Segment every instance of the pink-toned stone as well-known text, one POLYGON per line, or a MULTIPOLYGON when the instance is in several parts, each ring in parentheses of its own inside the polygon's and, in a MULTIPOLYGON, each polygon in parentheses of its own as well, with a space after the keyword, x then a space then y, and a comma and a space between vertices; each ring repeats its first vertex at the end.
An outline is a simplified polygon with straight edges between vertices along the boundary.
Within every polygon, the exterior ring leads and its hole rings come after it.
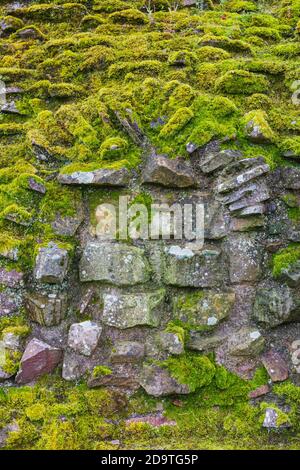
POLYGON ((249 398, 252 399, 260 397, 265 395, 270 392, 270 387, 266 384, 257 388, 249 393, 249 398))
POLYGON ((274 351, 269 351, 262 356, 262 362, 268 373, 270 377, 273 382, 279 382, 283 381, 287 379, 289 375, 288 367, 286 363, 282 357, 278 352, 274 351))
POLYGON ((164 416, 160 413, 155 415, 149 414, 149 415, 133 417, 126 420, 125 423, 127 426, 133 423, 144 423, 149 425, 153 427, 170 426, 175 426, 177 425, 176 421, 172 420, 170 420, 164 416))
POLYGON ((16 382, 22 384, 30 382, 45 374, 52 372, 60 362, 62 358, 62 350, 53 347, 46 343, 35 338, 33 338, 28 344, 22 357, 20 369, 16 377, 16 382))

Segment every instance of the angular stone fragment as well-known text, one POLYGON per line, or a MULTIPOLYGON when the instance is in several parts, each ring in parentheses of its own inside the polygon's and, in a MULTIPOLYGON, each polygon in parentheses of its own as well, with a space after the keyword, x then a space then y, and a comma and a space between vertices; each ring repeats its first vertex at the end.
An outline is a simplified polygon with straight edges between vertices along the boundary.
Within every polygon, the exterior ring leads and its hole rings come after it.
POLYGON ((265 384, 258 387, 254 390, 250 391, 248 395, 250 399, 255 399, 265 395, 270 392, 270 388, 269 385, 265 384))
POLYGON ((66 275, 68 266, 68 254, 67 249, 59 248, 55 243, 51 242, 45 247, 41 247, 36 258, 36 262, 34 274, 36 280, 46 283, 57 284, 62 283, 66 275))
POLYGON ((200 166, 201 170, 205 173, 211 173, 215 171, 223 168, 232 162, 232 161, 241 157, 242 153, 238 151, 232 150, 222 150, 218 152, 211 152, 207 153, 201 161, 200 166))
POLYGON ((184 351, 184 346, 183 342, 176 333, 169 332, 165 331, 161 332, 157 335, 157 341, 161 349, 173 355, 179 355, 183 353, 184 351))
POLYGON ((190 393, 190 389, 187 385, 178 383, 178 381, 171 376, 168 370, 155 365, 144 364, 142 372, 140 378, 140 384, 145 390, 149 395, 153 395, 155 397, 166 396, 174 394, 186 394, 190 393))
POLYGON ((63 379, 70 381, 78 380, 89 370, 90 366, 88 357, 83 355, 72 352, 66 351, 64 355, 63 361, 62 374, 63 379))
POLYGON ((2 428, 0 431, 0 449, 5 448, 5 446, 9 437, 10 433, 15 432, 17 432, 16 433, 20 431, 20 427, 18 423, 15 421, 3 427, 2 428))
POLYGON ((265 222, 263 217, 259 216, 254 216, 256 217, 246 218, 233 218, 230 223, 230 230, 234 232, 245 232, 259 229, 259 228, 263 227, 265 222))
POLYGON ((165 293, 164 288, 156 291, 148 293, 122 294, 117 293, 105 294, 103 296, 103 308, 102 321, 107 325, 122 329, 130 328, 135 326, 142 325, 157 327, 160 322, 160 310, 159 308, 163 301, 165 293))
POLYGON ((256 243, 255 234, 237 234, 231 234, 228 240, 229 267, 230 279, 232 283, 237 283, 255 281, 258 279, 261 273, 262 250, 256 243))
POLYGON ((2 335, 2 341, 5 349, 16 351, 20 350, 22 346, 22 340, 21 335, 13 332, 3 332, 2 335))
POLYGON ((222 202, 227 205, 229 205, 229 210, 232 212, 240 209, 266 201, 270 198, 270 193, 268 188, 266 184, 262 181, 257 181, 241 187, 235 191, 233 191, 221 197, 222 202))
POLYGON ((271 407, 266 409, 263 423, 262 427, 269 429, 274 429, 290 427, 290 423, 289 422, 288 417, 286 417, 286 422, 282 423, 281 420, 279 425, 278 420, 279 416, 278 411, 271 407))
POLYGON ((42 294, 38 292, 28 292, 25 297, 25 307, 29 314, 30 319, 35 322, 39 323, 41 325, 49 327, 52 326, 59 325, 64 318, 66 313, 67 307, 67 295, 62 293, 54 293, 42 294))
POLYGON ((148 261, 142 249, 121 243, 115 244, 104 242, 89 242, 85 247, 80 263, 80 278, 82 282, 89 281, 100 281, 108 283, 112 283, 118 285, 133 285, 148 282, 150 275, 150 269, 148 261))
POLYGON ((134 341, 120 341, 114 345, 113 351, 110 358, 111 362, 117 362, 126 363, 135 362, 140 360, 144 357, 144 353, 145 349, 144 344, 134 341))
POLYGON ((230 178, 217 186, 217 193, 224 193, 233 190, 235 190, 244 184, 264 174, 269 173, 270 169, 269 165, 265 164, 262 164, 249 169, 244 172, 238 175, 230 178))
POLYGON ((265 340, 261 334, 257 329, 250 327, 242 327, 231 337, 229 339, 229 350, 230 354, 237 356, 255 356, 262 352, 265 344, 265 340))
POLYGON ((51 226, 55 234, 61 235, 64 236, 74 236, 79 227, 83 221, 84 218, 82 213, 78 212, 74 217, 69 216, 63 217, 62 216, 58 214, 55 219, 51 224, 51 226))
POLYGON ((262 356, 261 360, 268 373, 270 377, 273 382, 280 382, 285 380, 289 377, 289 372, 287 364, 278 352, 271 350, 262 356))
POLYGON ((62 353, 60 349, 53 347, 46 343, 35 338, 33 338, 27 345, 21 360, 20 369, 16 377, 16 382, 22 384, 30 382, 45 374, 50 373, 55 369, 62 359, 62 353))
POLYGON ((3 316, 10 316, 18 312, 19 308, 21 305, 20 298, 8 292, 4 291, 0 292, 0 317, 3 316))
POLYGON ((298 295, 289 287, 285 285, 276 284, 272 285, 262 285, 258 288, 253 308, 253 317, 259 322, 265 323, 267 326, 274 327, 286 322, 296 321, 300 321, 300 300, 298 295))
POLYGON ((3 285, 7 287, 14 288, 18 288, 23 286, 23 273, 20 272, 15 270, 8 271, 8 270, 4 268, 0 268, 0 285, 3 285))
POLYGON ((11 101, 7 102, 1 106, 1 112, 4 114, 21 115, 22 113, 20 112, 16 106, 15 101, 11 101))
POLYGON ((264 115, 266 113, 260 113, 253 111, 255 112, 251 112, 245 116, 246 122, 245 128, 245 132, 249 140, 254 143, 261 144, 270 144, 274 136, 272 130, 269 125, 264 115))
POLYGON ((194 293, 176 296, 173 299, 173 318, 187 324, 192 328, 203 327, 213 327, 219 324, 220 321, 228 316, 233 307, 235 300, 235 293, 222 293, 211 291, 200 291, 194 293))
POLYGON ((203 334, 203 332, 191 331, 189 339, 187 343, 187 348, 192 350, 201 351, 199 352, 209 351, 213 350, 222 344, 227 338, 218 334, 208 336, 203 334))
MULTIPOLYGON (((15 374, 5 372, 1 367, 0 365, 0 383, 2 383, 11 378, 15 374)), ((1 444, 0 447, 1 449, 1 444)), ((0 432, 1 434, 1 430, 0 432)))
POLYGON ((45 185, 40 182, 36 181, 36 179, 32 177, 31 176, 28 180, 28 187, 33 191, 37 192, 41 194, 45 194, 46 193, 46 189, 45 185))
POLYGON ((143 182, 156 184, 168 187, 181 188, 195 186, 196 182, 192 168, 186 160, 180 158, 170 159, 161 155, 151 155, 149 158, 143 171, 143 182))
POLYGON ((117 187, 121 187, 125 186, 129 183, 130 177, 130 172, 125 168, 120 169, 100 169, 92 171, 77 171, 69 174, 65 173, 58 174, 58 180, 61 184, 72 185, 84 185, 100 186, 117 187))
POLYGON ((296 261, 296 262, 291 264, 288 268, 282 269, 280 276, 280 277, 282 281, 287 283, 288 285, 292 287, 296 287, 300 285, 300 261, 296 261))
POLYGON ((258 205, 249 206, 242 209, 238 212, 239 217, 247 217, 252 216, 263 215, 265 212, 265 206, 262 204, 256 204, 258 205))
POLYGON ((300 188, 300 169, 298 168, 288 167, 287 167, 279 169, 281 170, 281 175, 280 180, 284 187, 284 188, 288 189, 299 190, 300 188))
POLYGON ((195 253, 189 249, 183 249, 178 246, 172 246, 166 250, 166 263, 164 275, 164 280, 165 284, 186 287, 214 287, 219 285, 226 277, 226 268, 223 261, 221 251, 218 249, 208 249, 204 248, 200 253, 195 253))
POLYGON ((125 374, 115 373, 113 374, 104 375, 97 377, 91 376, 88 380, 88 387, 92 388, 103 387, 112 387, 128 391, 132 393, 139 389, 140 386, 136 378, 125 374))
POLYGON ((93 353, 97 346, 101 335, 102 329, 97 323, 90 321, 84 321, 84 322, 72 324, 69 330, 68 339, 68 346, 76 352, 84 355, 89 356, 93 353))

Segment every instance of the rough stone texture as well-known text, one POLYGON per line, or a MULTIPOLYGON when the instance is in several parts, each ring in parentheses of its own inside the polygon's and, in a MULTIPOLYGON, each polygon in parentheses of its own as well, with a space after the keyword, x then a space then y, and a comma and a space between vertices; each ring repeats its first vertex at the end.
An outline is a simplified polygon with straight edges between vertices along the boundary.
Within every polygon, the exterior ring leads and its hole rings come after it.
POLYGON ((208 336, 203 334, 203 332, 191 331, 189 339, 187 343, 187 348, 193 350, 203 352, 205 352, 213 350, 217 347, 221 345, 225 340, 226 342, 226 337, 222 336, 223 335, 216 334, 208 336))
POLYGON ((286 363, 280 354, 276 351, 270 350, 262 356, 262 362, 268 373, 270 377, 273 382, 279 382, 283 381, 287 379, 289 375, 289 371, 286 363))
POLYGON ((8 271, 4 268, 0 268, 0 285, 1 285, 12 288, 16 288, 23 287, 23 273, 19 272, 15 270, 8 271))
POLYGON ((164 276, 165 284, 186 287, 214 287, 219 285, 226 277, 226 272, 224 264, 222 260, 222 255, 220 249, 204 249, 198 254, 189 249, 182 249, 178 246, 173 246, 170 248, 166 249, 166 266, 164 276))
POLYGON ((262 385, 258 387, 254 390, 248 393, 250 394, 248 395, 250 399, 255 399, 263 396, 269 393, 270 392, 270 388, 269 385, 265 384, 267 385, 262 385))
POLYGON ((151 155, 149 158, 143 171, 143 183, 149 183, 156 184, 168 187, 183 188, 195 186, 196 182, 192 169, 187 161, 183 159, 170 159, 161 155, 151 155))
POLYGON ((148 261, 142 249, 123 244, 89 242, 85 247, 80 263, 80 275, 81 281, 100 281, 108 283, 113 283, 117 285, 133 285, 148 282, 150 275, 150 269, 148 261))
POLYGON ((144 356, 145 347, 144 344, 134 341, 121 341, 115 344, 110 358, 113 363, 119 362, 123 363, 140 361, 144 356))
POLYGON ((262 352, 265 344, 265 341, 262 335, 258 329, 249 327, 243 327, 237 331, 235 335, 229 339, 229 348, 230 354, 237 356, 255 356, 262 352))
POLYGON ((48 327, 57 325, 64 319, 67 309, 67 295, 63 293, 55 293, 42 294, 38 292, 28 292, 25 297, 25 301, 24 303, 28 313, 31 320, 40 324, 48 327))
POLYGON ((273 408, 267 408, 265 412, 265 415, 263 423, 263 427, 269 429, 274 429, 290 427, 290 425, 288 422, 286 423, 277 424, 278 414, 278 412, 273 408))
POLYGON ((208 327, 215 327, 218 323, 229 315, 235 301, 235 293, 222 293, 211 291, 196 291, 195 293, 174 297, 173 302, 173 318, 189 325, 193 328, 205 326, 208 327))
POLYGON ((266 283, 268 284, 263 284, 258 288, 253 309, 253 315, 256 320, 265 324, 271 327, 275 327, 283 323, 293 321, 300 321, 300 299, 297 293, 293 291, 290 287, 276 283, 272 284, 266 283))
POLYGON ((16 298, 15 294, 10 293, 10 292, 3 291, 1 292, 0 293, 0 317, 3 316, 11 316, 15 314, 19 311, 20 303, 18 298, 16 298))
POLYGON ((59 248, 55 243, 51 242, 45 247, 41 247, 36 258, 36 263, 34 275, 36 280, 40 281, 45 283, 56 284, 62 283, 66 275, 68 267, 68 253, 66 249, 59 248))
POLYGON ((300 169, 290 167, 280 168, 280 179, 285 189, 300 190, 300 169))
POLYGON ((251 235, 241 234, 232 234, 228 240, 229 268, 231 283, 253 282, 259 279, 261 272, 262 248, 260 248, 256 242, 255 234, 251 235))
POLYGON ((20 427, 18 423, 15 421, 3 427, 0 431, 0 448, 4 448, 7 442, 8 437, 11 432, 16 432, 20 431, 20 427))
POLYGON ((245 172, 233 177, 231 177, 217 186, 217 193, 225 193, 237 189, 244 184, 256 178, 269 172, 271 168, 266 164, 263 164, 256 166, 245 171, 245 172))
POLYGON ((64 217, 62 217, 58 214, 55 219, 51 224, 51 226, 54 232, 55 233, 59 235, 66 236, 74 236, 83 221, 83 215, 79 210, 75 217, 73 217, 68 216, 64 217))
POLYGON ((102 327, 94 322, 89 321, 85 321, 80 323, 75 323, 71 325, 68 336, 68 346, 76 352, 84 355, 89 356, 93 353, 97 346, 102 332, 102 327))
POLYGON ((2 341, 5 349, 16 351, 21 350, 22 346, 22 338, 18 334, 11 332, 3 332, 2 335, 2 341))
POLYGON ((20 384, 28 383, 45 374, 50 373, 55 369, 62 359, 62 353, 60 349, 53 347, 46 343, 35 338, 33 338, 27 345, 21 360, 20 369, 16 377, 16 382, 20 384))
POLYGON ((62 376, 65 380, 70 381, 78 380, 91 368, 88 361, 87 357, 81 354, 77 354, 74 352, 70 352, 66 351, 64 355, 63 360, 62 376))
POLYGON ((300 285, 300 260, 294 263, 287 268, 282 270, 281 273, 280 277, 282 281, 287 283, 290 287, 299 287, 300 285))
POLYGON ((158 366, 152 365, 144 364, 142 372, 140 378, 140 385, 144 388, 147 393, 156 397, 165 396, 175 394, 189 394, 189 387, 183 384, 179 384, 173 377, 171 377, 168 371, 158 366))
POLYGON ((73 173, 69 174, 58 174, 58 180, 61 184, 72 185, 81 185, 85 186, 88 185, 102 187, 108 186, 109 187, 122 187, 126 186, 129 182, 130 178, 130 172, 125 168, 116 170, 114 169, 101 169, 88 172, 81 171, 77 171, 73 173))
POLYGON ((156 327, 159 325, 161 317, 160 312, 160 307, 163 301, 165 293, 166 292, 162 289, 148 293, 125 294, 113 293, 103 295, 103 305, 102 321, 107 325, 116 327, 122 329, 130 328, 138 325, 142 325, 156 327))
POLYGON ((114 373, 112 374, 105 375, 95 378, 91 376, 88 380, 88 385, 90 388, 105 387, 111 387, 127 391, 131 393, 136 391, 141 387, 137 380, 133 377, 123 374, 114 373))
POLYGON ((225 167, 233 161, 242 156, 241 152, 232 150, 224 150, 217 152, 208 152, 200 162, 200 166, 201 170, 205 173, 211 173, 217 170, 220 170, 225 167))

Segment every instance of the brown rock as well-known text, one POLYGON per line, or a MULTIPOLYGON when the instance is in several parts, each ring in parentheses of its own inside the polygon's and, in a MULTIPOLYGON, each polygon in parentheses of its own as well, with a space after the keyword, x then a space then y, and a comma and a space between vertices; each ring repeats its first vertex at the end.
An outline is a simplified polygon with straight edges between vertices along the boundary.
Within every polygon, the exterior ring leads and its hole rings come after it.
POLYGON ((275 351, 269 351, 262 356, 262 362, 268 373, 270 377, 273 382, 278 382, 286 380, 288 378, 289 374, 288 368, 286 363, 279 353, 275 351))
POLYGON ((53 347, 46 343, 35 338, 33 338, 28 344, 22 357, 20 369, 16 377, 16 382, 22 384, 30 382, 47 373, 51 373, 60 362, 62 358, 62 354, 61 350, 53 347))
POLYGON ((270 387, 266 384, 259 387, 254 390, 251 391, 248 396, 249 396, 250 399, 254 399, 265 395, 270 392, 270 387))

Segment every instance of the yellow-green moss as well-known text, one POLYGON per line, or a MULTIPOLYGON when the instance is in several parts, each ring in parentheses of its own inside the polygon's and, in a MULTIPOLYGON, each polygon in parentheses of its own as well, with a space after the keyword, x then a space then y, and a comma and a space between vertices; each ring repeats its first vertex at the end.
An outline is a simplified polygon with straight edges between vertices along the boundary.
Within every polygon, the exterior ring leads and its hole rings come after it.
POLYGON ((300 244, 291 244, 286 248, 282 249, 273 256, 273 277, 279 277, 285 269, 287 269, 291 266, 296 262, 300 260, 300 244))

